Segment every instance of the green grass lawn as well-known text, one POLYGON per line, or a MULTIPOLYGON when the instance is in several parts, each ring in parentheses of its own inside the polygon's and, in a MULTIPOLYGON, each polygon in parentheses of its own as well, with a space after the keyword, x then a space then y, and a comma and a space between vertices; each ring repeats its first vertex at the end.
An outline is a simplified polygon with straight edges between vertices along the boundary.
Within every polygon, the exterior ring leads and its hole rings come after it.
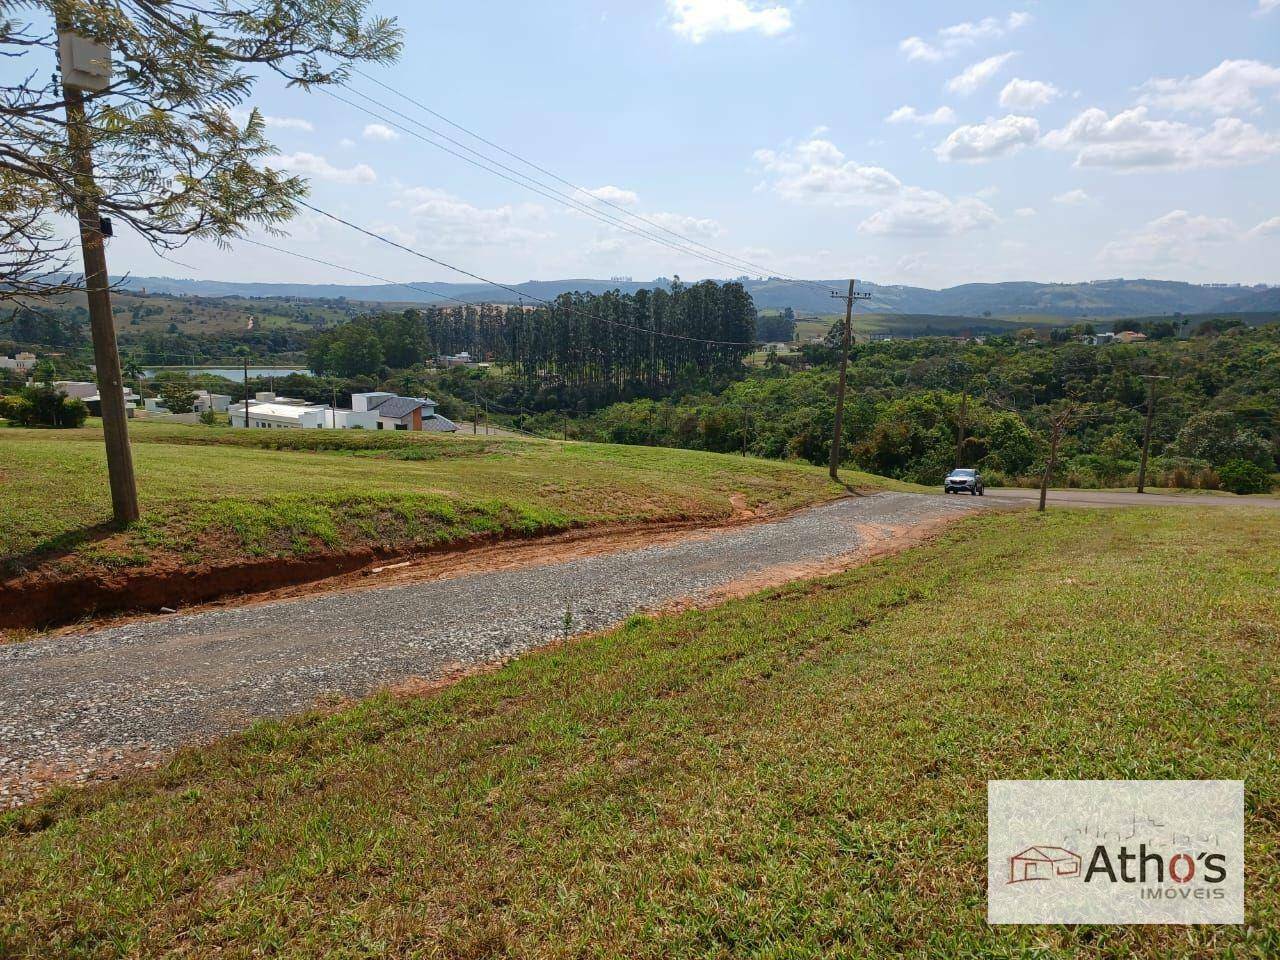
POLYGON ((797 584, 704 611, 633 620, 609 633, 531 655, 430 697, 373 699, 342 712, 271 723, 118 785, 68 792, 0 818, 0 955, 11 956, 560 957, 1272 957, 1280 953, 1280 643, 1280 518, 1259 512, 1126 510, 996 514, 965 521, 935 543, 831 579, 797 584), (988 927, 985 923, 986 781, 1007 778, 1243 778, 1246 791, 1246 925, 1242 927, 988 927))
MULTIPOLYGON (((775 512, 830 498, 844 492, 817 468, 729 456, 656 448, 350 431, 251 431, 138 423, 130 427, 144 519, 123 533, 109 530, 110 504, 101 434, 96 428, 62 432, 0 428, 0 574, 35 568, 73 570, 139 567, 159 561, 186 563, 254 556, 289 555, 378 544, 439 544, 481 534, 548 532, 583 525, 645 521, 725 519, 739 506, 775 512)), ((864 474, 849 474, 850 481, 867 486, 888 484, 864 474)))

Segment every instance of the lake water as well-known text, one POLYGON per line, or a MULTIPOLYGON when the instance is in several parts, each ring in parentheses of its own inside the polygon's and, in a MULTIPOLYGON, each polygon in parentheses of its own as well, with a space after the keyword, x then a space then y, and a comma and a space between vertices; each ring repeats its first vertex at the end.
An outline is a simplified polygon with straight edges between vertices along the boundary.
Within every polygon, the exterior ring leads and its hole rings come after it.
MULTIPOLYGON (((170 367, 165 367, 162 372, 184 372, 194 377, 203 376, 221 377, 236 382, 243 382, 243 368, 170 367)), ((308 369, 285 367, 259 367, 249 366, 249 378, 283 377, 295 374, 311 375, 308 369)), ((157 371, 153 369, 148 369, 143 372, 149 378, 154 376, 157 371)))

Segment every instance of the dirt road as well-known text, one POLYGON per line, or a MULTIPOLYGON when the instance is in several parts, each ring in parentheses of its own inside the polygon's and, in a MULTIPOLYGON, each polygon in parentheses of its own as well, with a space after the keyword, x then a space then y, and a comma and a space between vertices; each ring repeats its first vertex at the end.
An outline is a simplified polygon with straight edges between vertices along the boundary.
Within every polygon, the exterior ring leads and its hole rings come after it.
POLYGON ((357 697, 384 686, 425 682, 512 656, 566 634, 599 630, 640 611, 706 601, 808 575, 828 572, 911 543, 954 517, 998 506, 993 499, 886 493, 830 503, 770 522, 692 533, 610 553, 541 561, 432 580, 227 607, 0 646, 0 807, 22 802, 56 781, 106 777, 122 767, 152 762, 179 745, 243 728, 258 718, 301 712, 330 697, 357 697))

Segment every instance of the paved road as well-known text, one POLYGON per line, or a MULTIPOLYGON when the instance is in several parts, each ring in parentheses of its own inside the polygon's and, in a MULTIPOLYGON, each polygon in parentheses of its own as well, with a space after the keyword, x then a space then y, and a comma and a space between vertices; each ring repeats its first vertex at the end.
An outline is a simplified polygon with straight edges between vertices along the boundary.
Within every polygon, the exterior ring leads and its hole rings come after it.
MULTIPOLYGON (((1280 498, 1256 497, 1239 497, 1228 495, 1204 494, 1166 494, 1070 489, 1048 491, 1048 503, 1081 506, 1116 506, 1241 507, 1254 507, 1264 509, 1280 509, 1280 498)), ((987 490, 985 498, 1008 501, 1038 501, 1039 489, 1013 488, 992 488, 987 490)))
POLYGON ((39 780, 71 769, 76 780, 178 745, 241 728, 259 717, 301 712, 328 695, 356 696, 411 678, 432 678, 457 667, 503 659, 560 636, 568 609, 573 632, 593 631, 619 622, 633 613, 705 595, 780 568, 833 561, 932 522, 996 505, 992 499, 886 493, 838 501, 774 521, 699 534, 676 542, 541 565, 363 591, 320 594, 279 602, 215 609, 84 633, 0 646, 0 808, 39 792, 39 780))

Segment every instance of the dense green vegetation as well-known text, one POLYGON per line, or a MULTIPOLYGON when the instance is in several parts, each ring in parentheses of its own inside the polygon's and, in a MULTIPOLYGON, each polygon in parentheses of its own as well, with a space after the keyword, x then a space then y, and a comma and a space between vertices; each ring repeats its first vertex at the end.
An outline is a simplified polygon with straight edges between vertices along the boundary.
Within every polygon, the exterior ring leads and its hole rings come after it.
MULTIPOLYGON (((1094 346, 1033 337, 991 338, 983 344, 938 338, 857 344, 851 355, 844 447, 848 463, 879 474, 933 485, 955 461, 963 425, 962 462, 988 470, 994 483, 1036 478, 1046 456, 1047 419, 1065 400, 1079 401, 1079 412, 1067 429, 1059 456, 1061 483, 1085 486, 1131 485, 1138 468, 1147 397, 1146 373, 1163 375, 1153 428, 1153 482, 1167 485, 1217 487, 1224 484, 1220 471, 1239 461, 1271 474, 1280 442, 1280 326, 1273 325, 1142 344, 1094 346)), ((612 405, 582 421, 580 435, 598 439, 727 451, 744 449, 757 455, 827 462, 832 426, 836 352, 828 346, 806 346, 799 359, 786 358, 719 391, 612 405)), ((519 419, 526 428, 555 428, 534 415, 519 419)))
POLYGON ((532 406, 542 406, 551 395, 560 403, 565 395, 592 405, 640 393, 659 394, 699 380, 736 376, 757 337, 755 308, 741 284, 705 282, 687 286, 675 281, 669 289, 641 290, 634 294, 563 294, 551 306, 509 307, 494 305, 430 308, 366 317, 318 337, 307 357, 314 372, 349 377, 375 374, 384 366, 400 369, 422 362, 432 354, 466 353, 502 364, 532 406))
POLYGON ((350 709, 264 723, 216 746, 188 749, 161 770, 105 786, 69 791, 0 817, 0 953, 18 958, 188 955, 310 957, 1023 957, 1066 958, 1267 957, 1280 954, 1280 773, 1276 753, 1280 553, 1280 518, 1270 512, 1182 510, 989 515, 965 523, 933 544, 831 579, 797 584, 705 611, 632 619, 623 628, 537 653, 429 696, 375 698, 350 709), (985 918, 987 780, 1052 777, 1075 779, 1243 779, 1245 786, 1246 923, 1241 926, 987 926, 985 918))
MULTIPOLYGON (((148 352, 193 347, 192 360, 247 351, 252 358, 301 356, 321 376, 252 381, 250 389, 272 389, 313 401, 347 403, 352 392, 379 389, 432 397, 453 420, 481 416, 531 433, 825 462, 830 446, 836 356, 832 339, 779 357, 736 344, 811 334, 826 321, 798 320, 790 309, 757 315, 741 284, 684 284, 665 289, 562 296, 550 307, 485 305, 377 311, 323 329, 288 326, 208 333, 150 331, 138 345, 148 352), (464 352, 491 365, 485 369, 437 368, 436 356, 464 352)), ((1040 317, 1047 325, 976 341, 956 336, 1011 326, 999 318, 861 315, 856 322, 866 332, 891 323, 902 329, 945 332, 953 336, 857 343, 850 371, 851 393, 843 446, 847 465, 929 485, 957 461, 986 469, 994 482, 1037 482, 1047 455, 1048 418, 1067 401, 1076 405, 1059 457, 1058 482, 1090 486, 1131 486, 1138 470, 1148 374, 1166 376, 1154 426, 1150 483, 1250 491, 1268 486, 1280 438, 1277 327, 1271 314, 1140 316, 1108 323, 1040 317), (1093 346, 1079 341, 1106 327, 1143 331, 1145 344, 1093 346)), ((198 385, 238 396, 244 387, 201 374, 198 385)), ((129 376, 141 392, 156 393, 162 385, 129 376)), ((57 360, 61 376, 77 376, 66 370, 75 351, 57 360)), ((140 365, 126 342, 125 355, 134 374, 140 365)))

